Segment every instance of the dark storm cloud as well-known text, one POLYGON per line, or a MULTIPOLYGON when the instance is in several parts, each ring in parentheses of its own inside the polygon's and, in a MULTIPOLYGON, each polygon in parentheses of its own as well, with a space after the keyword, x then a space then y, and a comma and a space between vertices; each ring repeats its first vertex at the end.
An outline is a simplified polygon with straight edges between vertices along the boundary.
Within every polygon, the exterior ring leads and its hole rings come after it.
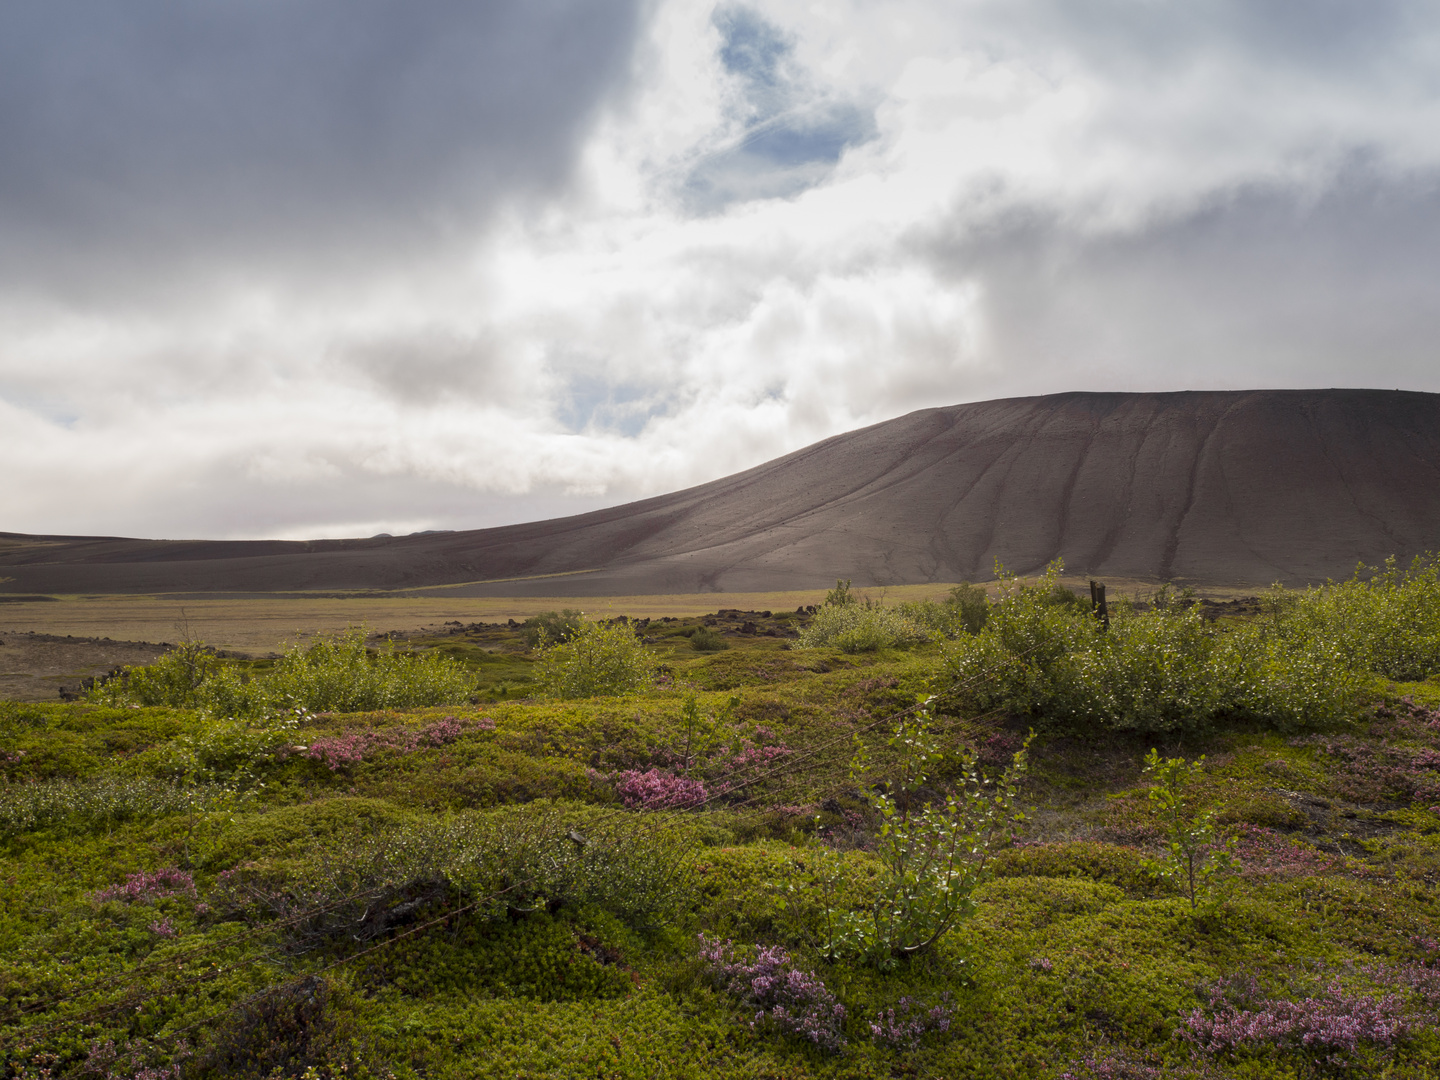
POLYGON ((715 212, 733 203, 753 199, 791 196, 824 181, 847 148, 866 142, 877 135, 873 107, 816 88, 808 74, 794 61, 792 41, 776 26, 750 7, 726 5, 717 8, 712 20, 722 37, 718 59, 740 89, 736 105, 743 125, 739 139, 702 157, 684 182, 688 204, 705 212, 715 212))
POLYGON ((1440 173, 1397 180, 1356 165, 1332 182, 1320 197, 1305 199, 1292 190, 1258 184, 1217 196, 1191 213, 1134 232, 1097 238, 1077 236, 1045 211, 1016 211, 989 227, 936 241, 933 249, 950 275, 983 282, 983 316, 991 347, 1009 360, 1004 392, 1038 392, 1064 385, 1120 389, 1267 386, 1364 386, 1434 390, 1440 363, 1440 293, 1440 173))
POLYGON ((420 4, 375 0, 12 0, 0 6, 0 169, 0 285, 73 288, 89 278, 99 293, 127 278, 224 265, 228 273, 339 263, 373 254, 421 250, 471 228, 497 200, 518 192, 542 192, 563 180, 594 109, 626 78, 638 23, 638 0, 435 0, 420 4))

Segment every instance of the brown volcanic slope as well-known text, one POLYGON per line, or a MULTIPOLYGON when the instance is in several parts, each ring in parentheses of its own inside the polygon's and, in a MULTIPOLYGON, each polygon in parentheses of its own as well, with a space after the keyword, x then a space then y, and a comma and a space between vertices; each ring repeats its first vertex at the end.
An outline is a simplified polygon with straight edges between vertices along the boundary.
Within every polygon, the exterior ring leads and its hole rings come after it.
POLYGON ((0 590, 16 593, 78 593, 403 589, 465 583, 450 595, 618 595, 817 587, 843 577, 874 585, 989 578, 996 559, 1013 571, 1033 572, 1058 555, 1080 573, 1224 584, 1312 581, 1347 576, 1356 564, 1440 548, 1440 395, 1398 391, 1320 390, 1132 394, 1074 393, 976 403, 922 411, 821 442, 748 471, 683 491, 579 516, 493 529, 391 538, 305 542, 185 542, 0 535, 0 590))

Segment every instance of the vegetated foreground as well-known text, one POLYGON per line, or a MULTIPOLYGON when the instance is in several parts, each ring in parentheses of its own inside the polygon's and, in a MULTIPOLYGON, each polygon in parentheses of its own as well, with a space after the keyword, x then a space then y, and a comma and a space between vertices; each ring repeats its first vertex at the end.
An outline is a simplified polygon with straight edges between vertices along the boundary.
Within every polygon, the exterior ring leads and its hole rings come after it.
POLYGON ((998 603, 962 586, 945 603, 874 604, 841 584, 815 613, 724 613, 704 620, 595 623, 563 611, 511 628, 474 626, 399 649, 367 650, 362 634, 340 635, 264 664, 223 661, 192 642, 71 704, 1 703, 0 1050, 9 1076, 500 1077, 1162 1077, 1434 1076, 1440 1056, 1440 839, 1440 586, 1434 561, 1303 593, 1271 591, 1244 614, 1208 619, 1183 596, 1109 604, 1108 623, 1054 580, 1004 582, 998 603))

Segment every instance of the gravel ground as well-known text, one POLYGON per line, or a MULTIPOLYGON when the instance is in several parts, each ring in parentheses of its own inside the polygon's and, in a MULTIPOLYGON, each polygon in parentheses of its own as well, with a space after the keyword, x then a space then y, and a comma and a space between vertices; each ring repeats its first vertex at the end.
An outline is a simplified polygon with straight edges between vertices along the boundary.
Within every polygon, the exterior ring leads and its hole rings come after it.
POLYGON ((0 633, 0 700, 37 701, 59 700, 61 689, 75 690, 83 678, 102 674, 118 666, 150 663, 169 649, 167 645, 96 638, 62 636, 33 633, 0 633))

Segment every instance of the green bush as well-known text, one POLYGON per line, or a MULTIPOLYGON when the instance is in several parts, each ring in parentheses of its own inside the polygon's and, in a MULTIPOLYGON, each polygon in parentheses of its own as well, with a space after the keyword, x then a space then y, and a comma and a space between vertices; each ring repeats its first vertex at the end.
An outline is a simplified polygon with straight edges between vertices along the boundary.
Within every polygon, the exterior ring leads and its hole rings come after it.
POLYGON ((1274 633, 1291 644, 1294 651, 1332 653, 1352 670, 1369 671, 1399 681, 1420 681, 1440 672, 1440 558, 1432 555, 1415 559, 1409 568, 1401 571, 1393 557, 1381 568, 1370 568, 1371 576, 1363 577, 1366 568, 1358 568, 1350 580, 1292 594, 1277 586, 1265 599, 1274 633))
POLYGON ((352 628, 332 636, 321 636, 308 647, 293 646, 280 658, 272 672, 259 680, 270 700, 284 707, 302 707, 310 711, 348 712, 460 703, 466 701, 474 690, 474 681, 459 661, 437 654, 408 655, 396 652, 390 643, 371 658, 365 646, 365 631, 352 628))
POLYGON ((931 638, 952 638, 965 631, 964 627, 956 612, 948 605, 929 600, 901 602, 895 609, 898 613, 931 638))
POLYGON ((522 624, 528 645, 532 648, 546 644, 568 641, 578 633, 584 624, 583 614, 580 610, 567 608, 559 612, 552 611, 539 614, 528 619, 522 624))
POLYGON ((1262 619, 1226 633, 1210 635, 1213 646, 1209 667, 1216 707, 1209 718, 1259 723, 1285 730, 1326 725, 1354 718, 1358 714, 1370 675, 1350 666, 1343 651, 1332 642, 1310 639, 1282 623, 1278 629, 1262 619))
POLYGON ((444 901, 473 906, 481 920, 500 920, 563 908, 595 907, 641 927, 662 921, 690 899, 693 843, 687 830, 652 819, 537 803, 435 820, 375 824, 372 834, 345 841, 331 838, 308 857, 230 875, 216 898, 228 912, 252 919, 278 917, 296 919, 290 930, 292 943, 306 946, 323 940, 376 938, 412 918, 421 909, 444 901))
POLYGON ((113 704, 163 705, 197 708, 215 715, 250 719, 296 709, 347 712, 459 703, 467 700, 475 690, 475 680, 457 660, 438 654, 402 654, 389 644, 373 655, 367 650, 363 628, 351 628, 333 635, 322 635, 308 646, 292 645, 268 672, 252 675, 233 665, 221 663, 201 641, 182 644, 149 666, 127 668, 123 676, 90 690, 89 700, 113 704))
POLYGON ((955 613, 964 629, 972 634, 978 634, 983 627, 988 617, 990 605, 989 596, 983 588, 967 582, 956 586, 951 589, 945 605, 955 613))
POLYGON ((655 664, 650 654, 626 622, 583 624, 568 641, 543 646, 535 668, 535 680, 548 696, 570 699, 627 693, 641 689, 653 681, 655 664))
POLYGON ((828 604, 818 610, 808 626, 801 631, 795 648, 835 647, 846 653, 870 652, 920 643, 930 639, 928 632, 899 609, 885 607, 873 602, 851 602, 828 604))
MULTIPOLYGON (((943 602, 929 600, 902 602, 895 609, 930 638, 955 638, 964 633, 977 634, 984 625, 989 613, 989 598, 984 589, 968 583, 953 587, 943 602)), ((1058 591, 1068 597, 1074 596, 1061 586, 1058 591)))
POLYGON ((80 830, 108 829, 125 822, 205 810, 232 805, 238 797, 233 789, 212 783, 179 785, 144 776, 104 775, 77 780, 48 780, 0 787, 0 836, 18 834, 40 829, 80 830))
POLYGON ((1056 561, 1036 585, 1002 575, 1001 594, 979 635, 964 635, 949 647, 937 684, 957 707, 978 711, 1003 710, 1065 731, 1129 730, 1147 732, 1200 729, 1224 721, 1256 721, 1285 729, 1345 720, 1356 714, 1365 679, 1347 665, 1343 650, 1295 628, 1300 604, 1288 604, 1276 622, 1263 620, 1224 633, 1206 624, 1198 607, 1171 605, 1138 615, 1130 605, 1115 604, 1108 629, 1080 604, 1056 601, 1057 577, 1063 565, 1056 561))
POLYGON ((704 625, 695 628, 689 636, 691 648, 697 651, 706 652, 722 651, 729 648, 728 642, 719 634, 704 625))
POLYGON ((114 681, 92 689, 90 700, 109 700, 116 703, 189 708, 206 704, 201 688, 217 677, 222 665, 210 648, 200 641, 185 641, 150 665, 126 668, 118 686, 114 681))

